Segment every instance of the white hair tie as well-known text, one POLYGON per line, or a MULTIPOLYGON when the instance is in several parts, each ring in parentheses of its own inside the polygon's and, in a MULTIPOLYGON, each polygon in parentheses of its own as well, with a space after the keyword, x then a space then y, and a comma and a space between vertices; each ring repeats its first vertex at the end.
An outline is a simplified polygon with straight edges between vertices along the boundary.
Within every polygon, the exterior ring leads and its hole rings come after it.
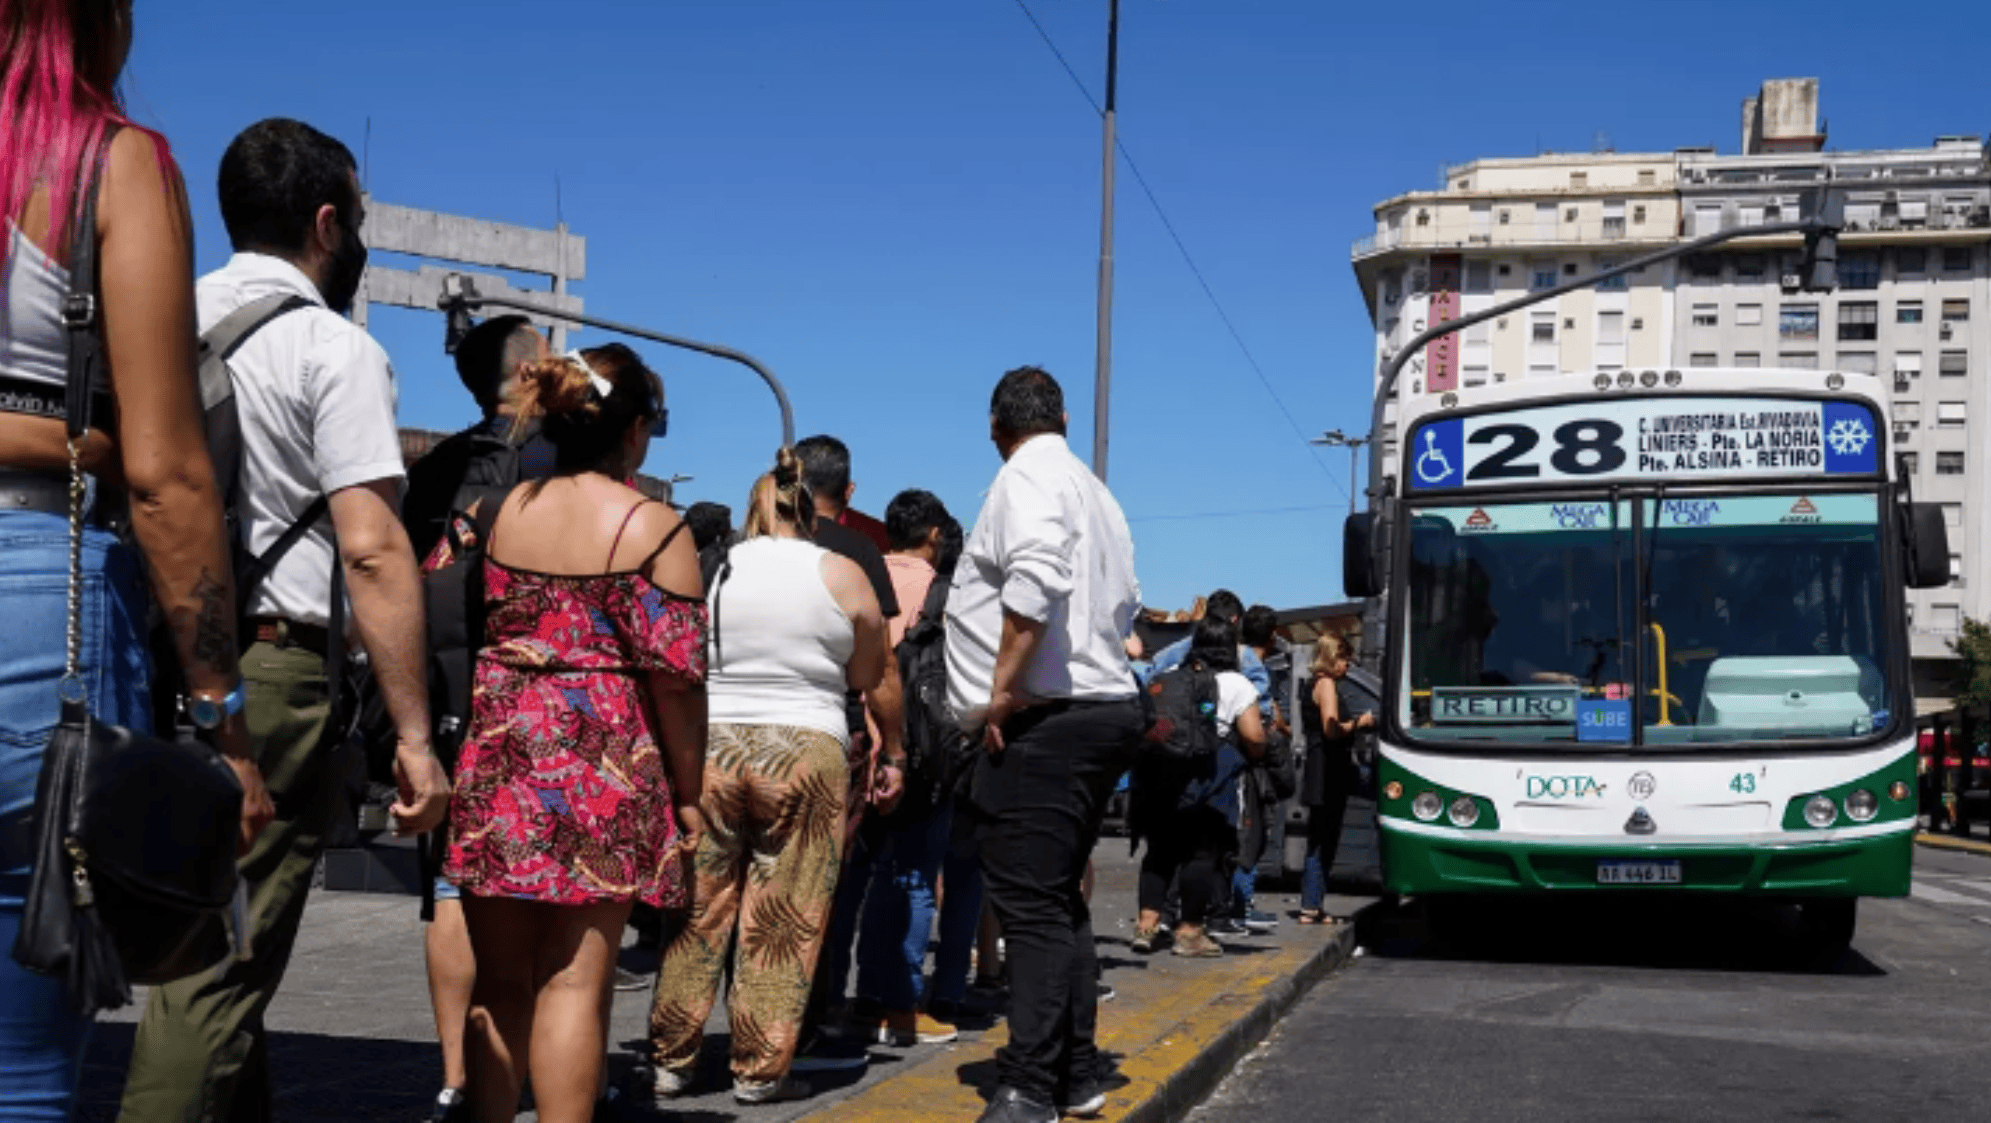
POLYGON ((567 352, 565 358, 579 366, 587 375, 595 392, 604 400, 611 396, 614 387, 610 381, 597 374, 578 349, 567 352))

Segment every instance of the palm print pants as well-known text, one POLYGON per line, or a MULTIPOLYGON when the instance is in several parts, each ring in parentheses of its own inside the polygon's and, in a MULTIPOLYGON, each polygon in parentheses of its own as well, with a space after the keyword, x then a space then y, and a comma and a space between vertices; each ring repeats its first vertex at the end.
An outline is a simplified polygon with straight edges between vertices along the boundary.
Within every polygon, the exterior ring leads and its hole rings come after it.
POLYGON ((732 1068, 736 1082, 766 1083, 784 1076, 793 1058, 815 966, 832 909, 840 861, 848 771, 842 741, 822 732, 793 726, 717 724, 710 727, 701 807, 708 826, 694 859, 691 912, 687 925, 671 945, 661 965, 649 1026, 657 1066, 682 1072, 694 1068, 732 947, 733 984, 727 1003, 732 1032, 732 1068))

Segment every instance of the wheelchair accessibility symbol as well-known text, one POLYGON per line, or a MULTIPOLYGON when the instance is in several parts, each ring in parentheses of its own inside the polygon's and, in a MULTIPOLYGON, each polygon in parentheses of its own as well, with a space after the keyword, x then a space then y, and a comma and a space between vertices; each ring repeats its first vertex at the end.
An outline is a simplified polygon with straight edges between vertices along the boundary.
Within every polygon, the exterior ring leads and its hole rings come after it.
MULTIPOLYGON (((1438 426, 1426 430, 1422 433, 1424 448, 1417 456, 1414 469, 1418 482, 1428 486, 1441 486, 1453 477, 1455 469, 1444 449, 1439 446, 1439 435, 1438 426)), ((1455 432, 1447 432, 1447 437, 1457 437, 1455 432)))

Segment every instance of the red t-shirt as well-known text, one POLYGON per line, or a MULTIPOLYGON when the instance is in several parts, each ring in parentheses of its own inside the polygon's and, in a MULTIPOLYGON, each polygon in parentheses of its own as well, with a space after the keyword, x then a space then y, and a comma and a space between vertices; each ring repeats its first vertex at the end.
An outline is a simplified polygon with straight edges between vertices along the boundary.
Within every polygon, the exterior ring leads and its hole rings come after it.
POLYGON ((885 524, 852 508, 846 508, 836 520, 840 525, 863 534, 868 539, 883 553, 889 553, 890 545, 885 524))

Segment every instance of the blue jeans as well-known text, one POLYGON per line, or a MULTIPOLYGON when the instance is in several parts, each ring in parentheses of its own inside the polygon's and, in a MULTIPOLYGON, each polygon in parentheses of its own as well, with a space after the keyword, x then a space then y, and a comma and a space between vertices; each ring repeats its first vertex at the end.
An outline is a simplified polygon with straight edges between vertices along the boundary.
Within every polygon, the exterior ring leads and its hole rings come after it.
POLYGON ((877 822, 868 820, 859 829, 843 856, 827 933, 819 958, 806 1023, 814 1027, 831 1008, 846 1004, 853 949, 865 895, 885 845, 884 832, 877 822))
POLYGON ((878 1001, 887 1011, 917 1010, 925 988, 925 963, 936 910, 935 883, 944 858, 951 827, 951 810, 944 807, 921 818, 891 825, 884 854, 875 862, 860 924, 857 950, 858 994, 878 1001))
MULTIPOLYGON (((979 853, 974 844, 972 825, 963 819, 951 823, 941 873, 943 894, 930 995, 932 1001, 959 1005, 965 1000, 973 952, 976 946, 984 899, 983 877, 979 853)), ((954 820, 951 810, 946 815, 954 820)))
MULTIPOLYGON (((0 601, 7 619, 0 631, 0 1120, 69 1120, 90 1021, 72 1011, 63 982, 26 971, 13 960, 11 951, 21 919, 32 854, 28 828, 42 756, 59 714, 56 686, 63 672, 67 612, 68 532, 64 517, 31 512, 0 511, 0 601)), ((86 531, 83 552, 81 664, 92 711, 99 719, 141 729, 149 726, 149 677, 145 644, 146 604, 138 555, 105 532, 86 531)))

